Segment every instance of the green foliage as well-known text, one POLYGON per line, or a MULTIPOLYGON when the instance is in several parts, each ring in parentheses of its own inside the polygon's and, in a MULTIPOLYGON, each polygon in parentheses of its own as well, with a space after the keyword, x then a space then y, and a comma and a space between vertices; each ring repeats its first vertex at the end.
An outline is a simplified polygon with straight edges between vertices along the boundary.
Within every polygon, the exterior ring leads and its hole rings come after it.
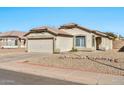
POLYGON ((113 41, 114 40, 119 37, 118 36, 118 35, 112 32, 105 32, 106 35, 113 37, 113 41))
POLYGON ((78 50, 77 49, 73 47, 71 51, 72 52, 77 52, 78 50))
POLYGON ((116 38, 118 37, 115 33, 111 32, 105 32, 105 34, 107 34, 109 36, 116 38))

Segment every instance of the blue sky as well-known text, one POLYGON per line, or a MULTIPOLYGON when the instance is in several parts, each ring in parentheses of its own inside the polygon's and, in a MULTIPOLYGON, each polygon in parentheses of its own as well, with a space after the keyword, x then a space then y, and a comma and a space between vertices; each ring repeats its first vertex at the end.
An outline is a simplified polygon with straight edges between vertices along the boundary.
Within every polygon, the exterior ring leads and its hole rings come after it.
POLYGON ((36 8, 31 7, 25 8, 19 8, 15 7, 11 8, 10 7, 6 8, 2 8, 1 6, 0 11, 0 32, 2 32, 14 30, 24 31, 26 32, 30 30, 32 28, 39 26, 47 25, 50 26, 59 26, 68 23, 76 23, 81 25, 85 27, 87 27, 91 29, 98 30, 105 32, 111 32, 118 33, 124 36, 124 8, 87 8, 81 7, 83 8, 76 8, 72 7, 68 8, 56 8, 58 7, 52 8, 44 8, 46 7, 36 8))

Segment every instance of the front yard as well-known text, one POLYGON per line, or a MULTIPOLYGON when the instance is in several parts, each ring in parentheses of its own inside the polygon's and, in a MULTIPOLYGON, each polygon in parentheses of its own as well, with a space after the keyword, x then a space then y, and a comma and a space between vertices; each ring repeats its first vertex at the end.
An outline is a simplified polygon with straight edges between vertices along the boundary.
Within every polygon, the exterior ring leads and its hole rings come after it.
POLYGON ((25 63, 38 65, 52 67, 67 69, 76 70, 92 72, 102 73, 107 74, 119 75, 124 76, 124 52, 119 52, 112 50, 114 51, 109 51, 103 52, 105 51, 86 52, 72 52, 57 54, 53 54, 33 53, 28 53, 23 49, 0 49, 0 52, 1 62, 5 61, 10 60, 11 57, 13 61, 22 59, 25 60, 25 63), (14 56, 11 56, 12 54, 14 56))
POLYGON ((54 67, 68 69, 78 70, 83 71, 94 72, 108 74, 119 75, 124 76, 124 52, 108 51, 105 52, 101 51, 97 51, 93 52, 72 52, 68 53, 54 54, 45 54, 38 57, 33 58, 33 57, 28 60, 25 61, 26 63, 38 65, 54 67))

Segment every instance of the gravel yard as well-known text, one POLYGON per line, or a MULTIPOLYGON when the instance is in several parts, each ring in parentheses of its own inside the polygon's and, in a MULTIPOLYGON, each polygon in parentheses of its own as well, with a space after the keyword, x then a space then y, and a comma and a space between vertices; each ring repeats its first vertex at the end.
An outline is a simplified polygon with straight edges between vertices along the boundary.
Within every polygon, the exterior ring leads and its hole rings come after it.
POLYGON ((49 66, 63 68, 78 70, 93 72, 103 73, 107 74, 120 75, 124 76, 124 52, 109 51, 103 52, 105 51, 96 51, 94 52, 71 52, 69 53, 55 54, 41 55, 40 57, 32 58, 26 61, 27 63, 36 64, 47 66, 49 66))

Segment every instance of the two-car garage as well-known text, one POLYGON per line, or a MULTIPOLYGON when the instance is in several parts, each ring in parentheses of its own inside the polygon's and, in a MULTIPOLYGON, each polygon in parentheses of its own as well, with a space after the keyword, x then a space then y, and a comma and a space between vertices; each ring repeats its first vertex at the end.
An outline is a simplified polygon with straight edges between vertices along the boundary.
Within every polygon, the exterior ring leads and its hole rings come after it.
POLYGON ((53 53, 53 38, 49 38, 41 39, 43 38, 39 39, 33 39, 35 38, 31 39, 28 39, 28 43, 27 41, 28 47, 28 52, 36 52, 49 53, 53 53))
POLYGON ((72 49, 73 41, 73 36, 63 31, 60 31, 57 29, 52 28, 48 27, 41 27, 39 28, 35 28, 31 30, 26 34, 25 35, 27 40, 26 49, 29 52, 33 52, 48 53, 54 53, 59 52, 70 51, 72 49))

